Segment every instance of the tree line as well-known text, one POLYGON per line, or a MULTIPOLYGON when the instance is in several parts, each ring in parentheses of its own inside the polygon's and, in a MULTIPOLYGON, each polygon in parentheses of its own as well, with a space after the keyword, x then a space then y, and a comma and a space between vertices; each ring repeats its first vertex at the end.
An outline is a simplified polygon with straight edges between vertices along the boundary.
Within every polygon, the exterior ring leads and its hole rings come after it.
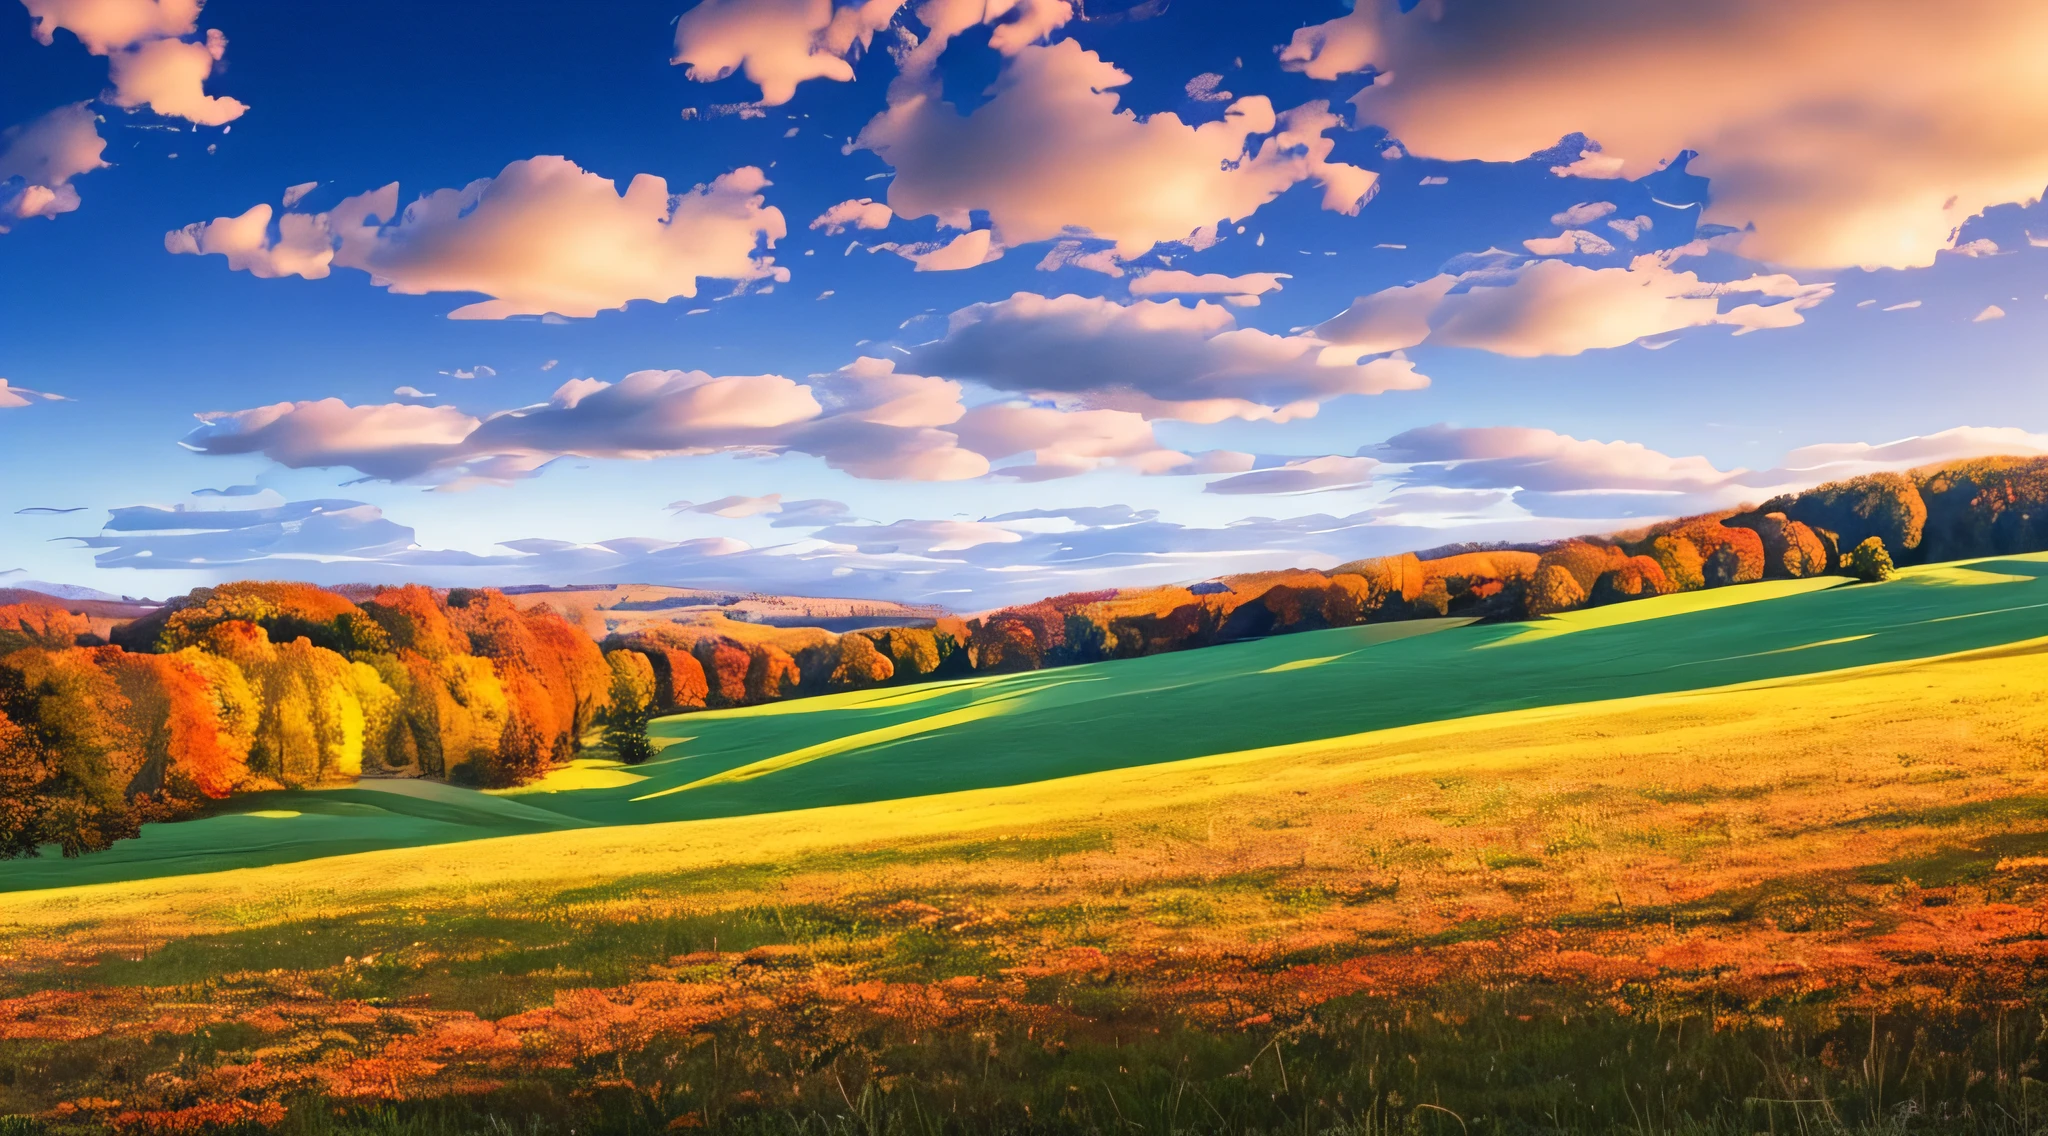
POLYGON ((426 777, 491 788, 531 783, 599 735, 616 758, 637 763, 655 755, 646 728, 652 717, 905 683, 1132 658, 1281 633, 1448 615, 1504 621, 1760 579, 1842 574, 1877 580, 1899 565, 2048 549, 2048 459, 1990 458, 1834 482, 1747 508, 1538 545, 1456 548, 1367 559, 1333 567, 1241 575, 1189 586, 1070 593, 969 618, 835 634, 816 628, 776 628, 717 619, 657 625, 596 640, 543 603, 523 606, 497 591, 244 582, 197 590, 100 638, 58 601, 0 606, 0 857, 31 855, 52 844, 72 856, 136 835, 142 823, 191 816, 232 793, 343 784, 365 775, 426 777))

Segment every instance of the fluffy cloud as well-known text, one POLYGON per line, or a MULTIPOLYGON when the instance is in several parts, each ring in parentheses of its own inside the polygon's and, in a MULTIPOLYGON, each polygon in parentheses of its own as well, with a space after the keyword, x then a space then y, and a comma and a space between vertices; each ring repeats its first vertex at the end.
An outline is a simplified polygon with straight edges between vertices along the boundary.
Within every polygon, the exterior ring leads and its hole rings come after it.
POLYGON ((1317 327, 1318 336, 1344 349, 1336 356, 1376 354, 1424 344, 1470 347, 1514 357, 1569 356, 1691 327, 1721 324, 1736 327, 1736 334, 1803 323, 1802 312, 1833 293, 1829 284, 1806 285, 1784 274, 1760 275, 1726 283, 1702 282, 1695 273, 1671 270, 1668 255, 1638 256, 1628 268, 1589 268, 1554 259, 1454 275, 1445 273, 1413 285, 1393 287, 1358 299, 1346 311, 1317 327), (1780 301, 1771 305, 1751 301, 1722 310, 1722 297, 1746 295, 1780 301))
POLYGON ((1601 519, 1659 517, 1731 507, 1832 480, 1879 471, 1990 455, 2048 453, 2048 436, 2011 428, 1963 427, 1882 443, 1825 443, 1793 449, 1771 469, 1719 469, 1702 456, 1674 457, 1637 443, 1580 439, 1543 429, 1516 427, 1457 428, 1440 424, 1406 432, 1366 451, 1388 463, 1391 479, 1408 485, 1465 491, 1512 490, 1514 504, 1539 517, 1601 519))
POLYGON ((1551 257, 1575 255, 1604 255, 1613 253, 1615 249, 1611 243, 1594 233, 1585 230, 1569 229, 1557 237, 1527 239, 1523 242, 1525 249, 1538 256, 1551 257))
POLYGON ((964 270, 1000 258, 1004 249, 992 243, 992 231, 984 229, 965 232, 943 242, 912 244, 882 243, 871 247, 869 251, 889 251, 913 262, 917 272, 964 270))
POLYGON ((479 420, 453 407, 430 407, 406 404, 355 407, 333 398, 314 401, 286 402, 234 412, 217 412, 198 415, 202 424, 181 443, 191 450, 210 455, 260 454, 290 468, 353 468, 370 477, 397 480, 415 477, 441 463, 459 460, 463 441, 480 425, 479 420))
POLYGON ((813 535, 818 539, 846 545, 863 553, 876 554, 911 552, 922 554, 963 551, 985 545, 1019 543, 1025 538, 1017 532, 991 523, 951 520, 906 520, 888 524, 866 525, 843 524, 821 529, 813 535))
POLYGON ((1387 460, 1411 467, 1399 477, 1407 482, 1468 489, 1518 488, 1555 492, 1595 489, 1694 492, 1726 486, 1731 476, 1700 456, 1674 458, 1634 442, 1583 440, 1544 429, 1521 427, 1458 428, 1440 424, 1397 434, 1372 451, 1387 460))
POLYGON ((782 494, 770 494, 758 497, 732 495, 708 502, 696 503, 685 500, 670 503, 666 508, 673 512, 690 512, 736 519, 765 514, 775 514, 781 511, 782 494))
POLYGON ((966 230, 975 211, 987 212, 998 244, 1010 247, 1078 232, 1113 242, 1125 260, 1160 242, 1210 241, 1217 222, 1240 220, 1297 183, 1313 179, 1323 187, 1325 208, 1353 214, 1375 186, 1374 173, 1327 159, 1335 143, 1324 134, 1341 122, 1323 103, 1311 103, 1277 115, 1266 97, 1239 98, 1218 121, 1190 126, 1169 112, 1142 118, 1118 109, 1118 89, 1130 76, 1069 40, 1044 46, 1012 41, 998 47, 1009 56, 986 101, 965 115, 943 99, 922 55, 943 39, 936 33, 907 58, 886 110, 869 122, 853 145, 874 152, 897 170, 887 200, 898 217, 936 216, 943 225, 966 230))
POLYGON ((70 30, 92 54, 103 55, 147 41, 194 34, 202 0, 22 0, 30 15, 30 30, 35 39, 45 46, 53 44, 55 29, 70 30))
POLYGON ((126 108, 148 107, 161 116, 183 118, 202 125, 221 125, 240 117, 249 108, 233 98, 206 95, 202 87, 224 55, 228 40, 218 29, 209 29, 200 41, 184 39, 196 33, 202 0, 22 0, 31 15, 31 34, 44 45, 52 44, 58 27, 71 31, 92 54, 108 57, 110 90, 104 99, 111 105, 126 108))
POLYGON ((1400 468, 1388 476, 1409 486, 1466 492, 1512 491, 1513 504, 1538 517, 1595 520, 1664 517, 1728 507, 1818 479, 1783 472, 1759 473, 1746 470, 1721 470, 1703 457, 1673 457, 1634 442, 1580 439, 1545 429, 1518 427, 1455 428, 1441 424, 1405 432, 1367 451, 1400 468))
POLYGON ((237 217, 220 217, 212 221, 192 224, 165 234, 164 249, 173 254, 224 255, 231 270, 246 271, 259 278, 276 278, 295 275, 310 279, 325 278, 335 255, 331 237, 321 215, 284 213, 274 237, 270 226, 275 212, 269 204, 257 204, 237 217))
POLYGON ((88 539, 108 567, 200 570, 231 579, 258 575, 332 583, 417 581, 448 586, 504 586, 568 581, 674 583, 736 591, 936 601, 967 611, 1082 589, 1187 582, 1223 573, 1314 566, 1461 539, 1537 540, 1574 531, 1570 524, 1510 519, 1432 528, 1376 508, 1338 518, 1320 514, 1280 519, 1248 519, 1212 528, 1162 522, 1155 513, 1116 505, 1031 511, 973 520, 903 519, 884 524, 846 523, 843 509, 794 525, 814 531, 788 543, 754 547, 728 536, 675 540, 632 537, 589 544, 541 538, 508 540, 486 553, 418 547, 412 530, 386 520, 375 507, 353 501, 297 503, 205 518, 168 509, 138 513, 128 527, 88 539), (277 517, 284 530, 271 529, 261 515, 277 517))
POLYGON ((847 83, 855 77, 850 60, 868 47, 875 33, 887 27, 905 0, 876 0, 836 5, 833 0, 704 0, 677 19, 672 64, 686 65, 690 80, 713 83, 738 71, 761 89, 761 104, 774 107, 788 102, 801 82, 820 78, 847 83))
POLYGON ((672 195, 660 176, 637 174, 621 196, 612 180, 581 169, 565 158, 544 156, 509 163, 499 175, 426 195, 400 211, 398 184, 345 199, 325 214, 284 214, 274 235, 268 206, 167 233, 166 248, 173 253, 223 253, 232 267, 263 275, 325 277, 331 265, 364 270, 376 284, 403 295, 470 291, 494 298, 455 309, 450 318, 488 319, 547 314, 585 318, 641 299, 656 302, 697 295, 700 279, 787 281, 789 272, 760 250, 787 235, 783 215, 760 195, 769 182, 759 168, 742 167, 690 192, 672 195))
POLYGON ((125 108, 147 107, 156 114, 189 120, 200 125, 218 126, 240 118, 249 108, 234 98, 205 95, 202 85, 224 55, 228 40, 218 29, 209 29, 201 43, 172 39, 157 39, 113 54, 108 58, 112 92, 106 99, 112 105, 125 108))
POLYGON ((907 365, 920 372, 977 381, 997 389, 1076 403, 1090 408, 1137 411, 1147 417, 1212 423, 1230 418, 1284 420, 1312 415, 1321 402, 1347 394, 1372 394, 1423 387, 1427 382, 1406 360, 1380 359, 1367 363, 1322 361, 1319 341, 1238 328, 1226 308, 1209 303, 1139 302, 1128 305, 1075 295, 1052 298, 1020 292, 1003 301, 971 305, 952 314, 945 338, 915 348, 907 365))
POLYGON ((1839 465, 1904 467, 1992 455, 2030 455, 2048 453, 2048 436, 2010 427, 1958 427, 1927 435, 1910 437, 1880 444, 1858 443, 1825 443, 1797 448, 1786 454, 1783 464, 1792 469, 1818 469, 1839 465))
POLYGON ((1133 296, 1174 295, 1220 295, 1235 306, 1256 306, 1264 293, 1282 290, 1281 281, 1292 278, 1288 273, 1249 273, 1233 277, 1217 273, 1197 274, 1179 270, 1154 270, 1143 274, 1131 282, 1130 291, 1133 296))
POLYGON ((1002 404, 973 408, 953 428, 965 447, 994 461, 1029 452, 1034 459, 1030 464, 1000 468, 999 473, 1024 480, 1035 481, 1076 475, 1110 464, 1123 464, 1144 472, 1161 472, 1189 460, 1183 454, 1159 446, 1149 422, 1139 414, 1116 410, 1064 411, 1048 407, 1002 404))
POLYGON ((809 228, 816 230, 822 228, 827 235, 837 235, 850 228, 873 230, 886 229, 894 215, 888 205, 864 197, 838 202, 811 222, 809 228))
POLYGON ((239 509, 143 506, 114 509, 104 530, 98 536, 75 538, 82 547, 96 550, 95 565, 104 568, 195 569, 231 571, 259 562, 275 566, 296 562, 315 565, 336 560, 359 561, 401 556, 416 546, 414 530, 385 519, 377 507, 349 500, 318 500, 239 509))
POLYGON ((106 143, 96 132, 97 117, 84 102, 57 108, 28 122, 0 131, 0 233, 7 232, 13 222, 32 217, 49 218, 78 209, 81 200, 70 179, 109 165, 101 157, 106 143))
MULTIPOLYGON (((540 538, 510 540, 485 553, 424 548, 371 506, 349 500, 287 504, 271 492, 218 512, 189 507, 119 510, 106 531, 87 541, 107 567, 211 569, 223 577, 275 576, 335 583, 412 581, 465 586, 576 582, 681 583, 734 590, 938 601, 966 611, 1090 588, 1185 582, 1224 573, 1303 566, 1326 567, 1354 558, 1466 541, 1534 541, 1599 530, 1627 518, 1644 519, 1721 507, 1859 472, 1989 452, 2048 452, 2048 437, 2008 429, 1966 428, 1879 444, 1820 445, 1793 451, 1772 471, 1719 470, 1701 458, 1672 457, 1633 443, 1583 440, 1540 429, 1431 427, 1400 434, 1356 461, 1351 477, 1381 476, 1400 488, 1354 514, 1244 519, 1214 527, 1183 526, 1122 505, 1037 509, 975 519, 903 519, 884 524, 859 523, 835 500, 789 501, 739 496, 690 507, 702 515, 772 517, 771 528, 811 530, 797 540, 756 548, 728 536, 675 540, 633 537, 588 544, 540 538)), ((1331 469, 1346 459, 1311 459, 1331 469)))
POLYGON ((2032 47, 2048 37, 2048 8, 1989 0, 1928 4, 1913 0, 1739 0, 1710 4, 1646 4, 1633 0, 1571 0, 1515 7, 1446 0, 1411 7, 1394 0, 1361 0, 1352 14, 1297 32, 1280 56, 1284 65, 1321 79, 1370 68, 1399 78, 1371 85, 1355 98, 1364 119, 1385 125, 1418 157, 1515 161, 1580 131, 1602 144, 1568 172, 1638 177, 1689 149, 1700 153, 1690 169, 1713 179, 1706 219, 1743 229, 1742 250, 1753 258, 1795 266, 1926 266, 1965 220, 1993 204, 2037 199, 2048 180, 2048 79, 2032 47))
POLYGON ((1203 490, 1208 493, 1234 495, 1261 494, 1292 494, 1365 487, 1371 483, 1373 469, 1381 463, 1370 458, 1333 456, 1291 460, 1279 467, 1250 471, 1208 483, 1203 490))
POLYGON ((0 377, 0 409, 16 409, 29 406, 38 401, 69 401, 63 396, 10 385, 6 379, 0 377))
POLYGON ((1191 460, 1159 445, 1143 415, 1115 409, 1075 410, 1005 403, 966 407, 960 382, 896 370, 893 361, 865 358, 804 385, 777 375, 715 377, 702 372, 640 371, 614 383, 578 378, 562 385, 548 402, 478 418, 453 407, 399 403, 353 406, 333 398, 206 414, 183 442, 193 451, 214 455, 259 454, 292 468, 352 468, 371 478, 457 487, 526 478, 562 456, 634 460, 724 452, 807 453, 859 478, 903 480, 960 480, 989 474, 992 462, 1030 455, 1030 461, 999 470, 1007 476, 1034 480, 1072 475, 1113 464, 1152 474, 1191 460))

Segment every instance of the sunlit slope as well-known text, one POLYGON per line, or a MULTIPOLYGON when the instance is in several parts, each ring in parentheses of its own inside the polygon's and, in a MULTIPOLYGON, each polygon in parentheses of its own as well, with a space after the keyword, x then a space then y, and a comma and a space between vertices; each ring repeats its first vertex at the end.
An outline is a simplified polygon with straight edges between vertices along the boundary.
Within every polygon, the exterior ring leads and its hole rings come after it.
MULTIPOLYGON (((1959 654, 1698 690, 1498 713, 999 788, 704 821, 587 828, 471 842, 460 847, 393 849, 236 871, 0 895, 0 958, 38 929, 110 944, 368 912, 395 922, 405 942, 419 937, 409 914, 436 909, 539 913, 654 894, 756 903, 751 887, 811 876, 804 903, 892 894, 874 876, 889 865, 1002 874, 1017 858, 1001 842, 1116 850, 1094 886, 1178 877, 1159 855, 1248 848, 1239 872, 1268 852, 1292 864, 1304 842, 1325 870, 1371 870, 1360 849, 1405 843, 1410 828, 1441 826, 1465 843, 1547 846, 1543 880, 1605 903, 1619 873, 1643 890, 1651 866, 1674 888, 1700 894, 1708 867, 1739 883, 1842 864, 1843 846, 1877 833, 1923 857, 1991 830, 2023 833, 1978 850, 1994 859, 2045 852, 2040 690, 2048 683, 2048 638, 1959 654), (1508 796, 1528 805, 1514 837, 1465 825, 1474 815, 1498 829, 1508 796), (1711 813, 1741 830, 1700 829, 1711 813), (1297 830, 1317 816, 1342 831, 1297 830), (1598 822, 1590 844, 1572 827, 1598 822)), ((1486 893, 1493 908, 1518 896, 1469 877, 1477 865, 1468 846, 1456 858, 1419 857, 1486 893)), ((1044 867, 1030 854, 1012 885, 1035 895, 1044 867)))
POLYGON ((13 863, 0 868, 0 888, 33 888, 195 872, 579 826, 651 823, 829 806, 1036 782, 1105 770, 1294 744, 1481 714, 1704 688, 1946 654, 2048 635, 2048 555, 1921 568, 1883 585, 1771 583, 1641 601, 1531 624, 1474 626, 1438 621, 1327 631, 1092 666, 855 693, 661 720, 652 731, 665 746, 658 760, 629 771, 582 768, 558 774, 536 790, 501 796, 405 783, 370 782, 351 790, 266 795, 236 804, 242 814, 150 828, 143 838, 82 861, 13 863))

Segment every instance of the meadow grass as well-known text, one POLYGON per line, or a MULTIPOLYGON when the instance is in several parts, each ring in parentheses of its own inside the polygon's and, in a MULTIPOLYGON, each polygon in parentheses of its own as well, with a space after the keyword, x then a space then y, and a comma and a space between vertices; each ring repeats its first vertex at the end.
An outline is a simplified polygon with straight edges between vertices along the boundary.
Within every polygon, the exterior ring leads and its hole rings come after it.
POLYGON ((562 831, 199 876, 0 896, 0 1108, 82 1127, 187 1124, 202 1099, 269 1102, 284 1110, 258 1119, 309 1132, 493 1131, 484 1118, 550 1131, 1138 1131, 2039 1131, 2048 917, 2048 643, 2032 641, 1951 656, 1574 706, 1539 708, 945 796, 679 824, 562 831))
POLYGON ((1882 585, 1843 584, 1838 578, 1769 582, 1618 604, 1525 624, 1477 626, 1453 620, 1385 624, 1288 636, 1135 660, 844 694, 663 719, 652 727, 661 755, 630 772, 589 763, 563 771, 533 791, 498 797, 442 786, 433 802, 411 796, 419 782, 367 782, 348 790, 287 793, 232 802, 229 815, 146 829, 142 838, 82 860, 17 863, 0 872, 0 889, 46 888, 247 867, 381 848, 409 848, 578 826, 659 823, 793 810, 1030 783, 1126 767, 1345 738, 1374 731, 1519 709, 1694 690, 1972 650, 2048 635, 2048 593, 2035 597, 2048 556, 2033 555, 1915 568, 1882 585))
MULTIPOLYGON (((497 798, 431 785, 261 801, 265 813, 206 822, 514 826, 515 835, 0 895, 0 1118, 0 1132, 273 1130, 307 1133, 570 1133, 1308 1132, 2039 1133, 2048 1130, 2048 642, 2024 616, 2036 562, 2005 559, 1885 586, 1767 595, 1746 605, 1776 636, 1723 638, 1690 610, 1477 649, 1528 629, 1406 629, 1406 637, 1313 635, 1129 664, 853 695, 679 720, 694 747, 717 731, 783 729, 770 743, 626 785, 592 762, 552 790, 497 798), (1299 684, 1350 668, 1354 702, 1407 705, 1392 726, 1319 737, 1331 724, 1384 713, 1352 708, 1289 742, 1227 749, 1222 728, 1202 753, 1030 782, 709 819, 613 826, 549 805, 672 788, 866 730, 1043 699, 1090 725, 1040 742, 1087 750, 1102 714, 1259 675, 1299 684), (1580 660, 1562 679, 1615 696, 1430 720, 1428 707, 1502 702, 1423 667, 1390 680, 1383 652, 1424 647, 1479 659, 1580 660), (1784 608, 1829 597, 1883 614, 1887 626, 1784 608)), ((890 752, 829 749, 728 786, 743 790, 825 776, 850 757, 878 776, 890 752)), ((1277 722, 1293 702, 1245 712, 1277 722)))

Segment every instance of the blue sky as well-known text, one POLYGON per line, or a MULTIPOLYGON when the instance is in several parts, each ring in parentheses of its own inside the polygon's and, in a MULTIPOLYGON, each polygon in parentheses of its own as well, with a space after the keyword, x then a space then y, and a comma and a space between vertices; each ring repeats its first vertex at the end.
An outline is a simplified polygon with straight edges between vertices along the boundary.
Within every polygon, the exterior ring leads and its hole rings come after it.
POLYGON ((965 608, 1084 587, 1158 582, 1476 539, 1532 539, 1733 504, 1835 476, 1971 454, 2048 450, 2048 399, 2040 376, 2048 223, 2031 204, 2048 178, 2048 87, 2008 44, 2038 42, 2040 16, 1995 4, 1634 5, 1236 3, 982 0, 715 0, 592 5, 256 4, 231 0, 7 0, 0 17, 0 365, 0 573, 157 595, 232 576, 507 583, 624 579, 937 600, 965 608), (871 228, 813 225, 836 206, 866 200, 871 228), (1912 73, 1873 79, 1895 48, 1912 73))

